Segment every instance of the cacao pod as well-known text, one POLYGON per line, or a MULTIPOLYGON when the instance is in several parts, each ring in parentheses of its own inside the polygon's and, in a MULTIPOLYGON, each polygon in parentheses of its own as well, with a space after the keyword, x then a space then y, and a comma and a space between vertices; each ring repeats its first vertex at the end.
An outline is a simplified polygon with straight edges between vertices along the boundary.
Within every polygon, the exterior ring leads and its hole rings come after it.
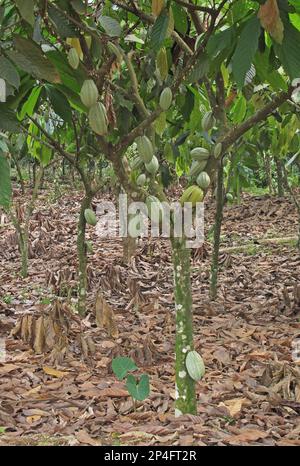
POLYGON ((189 351, 187 354, 185 362, 186 368, 189 375, 193 380, 198 381, 202 379, 205 374, 205 367, 204 362, 200 354, 195 351, 189 351))
POLYGON ((80 93, 80 97, 82 102, 85 106, 89 108, 96 104, 99 96, 98 90, 96 85, 94 81, 90 79, 89 80, 85 80, 81 89, 80 93))
POLYGON ((141 225, 142 219, 140 214, 137 214, 131 218, 130 219, 128 223, 128 232, 129 236, 133 238, 137 238, 140 235, 141 231, 141 225))
POLYGON ((203 191, 196 185, 192 185, 185 190, 180 199, 180 202, 182 206, 183 206, 185 202, 191 202, 193 207, 195 207, 198 202, 202 202, 204 195, 203 196, 203 191))
POLYGON ((206 160, 209 158, 210 154, 208 150, 204 148, 200 147, 195 147, 191 152, 191 156, 193 160, 199 160, 197 161, 206 160))
POLYGON ((105 108, 103 104, 98 102, 90 108, 89 115, 89 121, 91 129, 97 134, 102 136, 107 134, 108 130, 108 124, 106 112, 105 108))
POLYGON ((204 116, 202 120, 202 127, 204 131, 210 131, 213 127, 215 124, 215 119, 211 110, 204 115, 204 116))
POLYGON ((171 89, 168 87, 162 91, 162 92, 160 96, 160 102, 159 100, 160 106, 164 111, 167 111, 172 103, 173 97, 171 89))
POLYGON ((134 157, 131 161, 130 165, 132 169, 132 170, 136 170, 140 169, 143 165, 143 162, 139 156, 135 156, 137 157, 134 157))
POLYGON ((226 200, 230 202, 232 202, 234 199, 233 195, 231 193, 227 193, 226 196, 226 200))
POLYGON ((86 209, 84 213, 85 219, 87 224, 94 226, 96 226, 97 222, 97 218, 93 210, 90 209, 86 209))
POLYGON ((118 46, 112 42, 108 42, 107 46, 108 46, 109 51, 116 56, 119 63, 121 63, 123 60, 123 56, 122 52, 118 46))
POLYGON ((80 61, 79 56, 76 49, 75 48, 71 48, 69 51, 68 56, 68 62, 73 69, 77 69, 79 65, 80 61))
POLYGON ((150 162, 145 164, 146 169, 151 175, 155 175, 157 172, 159 168, 159 164, 158 160, 156 156, 153 156, 150 162))
POLYGON ((180 198, 180 204, 183 205, 186 201, 187 203, 192 192, 195 187, 193 184, 192 186, 190 186, 185 190, 180 198))
POLYGON ((214 156, 216 159, 219 158, 222 152, 222 143, 217 143, 214 148, 214 156))
POLYGON ((140 156, 144 163, 150 163, 153 157, 154 153, 153 146, 150 140, 147 136, 143 135, 145 136, 141 136, 136 139, 137 149, 140 156))
POLYGON ((198 176, 205 168, 207 164, 207 161, 205 160, 201 160, 203 161, 193 161, 189 172, 189 177, 193 178, 198 176))
POLYGON ((146 182, 146 175, 144 174, 140 174, 142 175, 139 175, 136 182, 138 186, 144 186, 146 182))
POLYGON ((207 189, 209 186, 211 181, 209 175, 204 171, 202 172, 201 172, 197 178, 197 183, 199 187, 203 189, 207 189))

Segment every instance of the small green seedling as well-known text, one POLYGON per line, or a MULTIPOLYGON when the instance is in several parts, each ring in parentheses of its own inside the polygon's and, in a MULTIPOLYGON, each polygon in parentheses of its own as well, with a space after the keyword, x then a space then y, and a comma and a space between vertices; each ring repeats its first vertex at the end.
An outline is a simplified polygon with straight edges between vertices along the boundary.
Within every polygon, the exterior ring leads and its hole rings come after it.
POLYGON ((127 389, 133 400, 134 406, 136 401, 142 401, 146 399, 149 395, 150 391, 149 376, 146 374, 142 374, 139 378, 129 373, 138 369, 138 368, 132 359, 128 357, 118 357, 113 359, 112 364, 112 369, 118 380, 123 380, 127 375, 126 385, 127 389))

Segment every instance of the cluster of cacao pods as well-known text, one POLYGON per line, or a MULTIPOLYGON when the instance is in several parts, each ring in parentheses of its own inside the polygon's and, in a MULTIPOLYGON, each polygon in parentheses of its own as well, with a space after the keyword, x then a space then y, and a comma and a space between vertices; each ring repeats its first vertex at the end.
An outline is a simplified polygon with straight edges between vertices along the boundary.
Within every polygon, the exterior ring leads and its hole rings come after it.
POLYGON ((103 136, 107 134, 108 130, 108 120, 106 110, 103 104, 98 101, 99 97, 98 89, 95 83, 92 79, 84 80, 80 93, 80 97, 82 102, 89 110, 88 116, 91 129, 97 134, 103 136))
MULTIPOLYGON (((133 161, 131 167, 134 169, 140 169, 144 163, 144 165, 146 170, 150 175, 154 176, 157 172, 159 168, 159 163, 157 158, 154 154, 153 144, 147 136, 144 135, 137 138, 136 140, 138 155, 133 161)), ((139 175, 141 176, 137 179, 137 183, 141 186, 146 182, 146 176, 139 175)))
MULTIPOLYGON (((202 189, 207 189, 209 186, 211 181, 209 175, 205 170, 208 160, 211 155, 208 149, 201 147, 197 147, 191 150, 191 156, 193 161, 190 169, 189 176, 192 178, 196 178, 198 186, 202 189)), ((213 153, 214 157, 217 158, 221 156, 222 150, 222 143, 218 143, 214 146, 213 153)))

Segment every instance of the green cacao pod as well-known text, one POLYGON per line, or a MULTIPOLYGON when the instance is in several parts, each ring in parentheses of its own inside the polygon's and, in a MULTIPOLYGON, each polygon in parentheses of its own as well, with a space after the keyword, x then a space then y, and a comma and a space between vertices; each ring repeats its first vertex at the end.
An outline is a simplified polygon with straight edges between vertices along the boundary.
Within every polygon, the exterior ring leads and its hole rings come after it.
POLYGON ((234 199, 233 195, 231 193, 227 193, 226 196, 226 200, 230 202, 232 202, 234 199))
POLYGON ((137 238, 140 234, 141 230, 141 225, 142 219, 140 214, 138 214, 130 218, 130 219, 128 223, 128 232, 129 236, 133 238, 137 238))
POLYGON ((204 116, 202 120, 202 127, 204 131, 210 131, 213 127, 215 124, 215 119, 211 110, 204 115, 204 116))
POLYGON ((136 182, 138 186, 142 186, 141 187, 145 185, 146 181, 146 175, 144 174, 140 174, 142 175, 139 175, 136 182))
POLYGON ((205 374, 205 367, 204 362, 200 354, 195 351, 189 351, 187 354, 185 362, 186 368, 189 375, 193 380, 198 381, 202 379, 205 374))
POLYGON ((80 93, 80 97, 82 102, 85 106, 89 108, 96 104, 99 96, 98 90, 96 85, 94 81, 90 79, 89 80, 85 80, 81 89, 80 93))
POLYGON ((159 100, 160 106, 164 111, 167 111, 172 103, 173 97, 171 89, 168 87, 162 91, 162 92, 160 96, 160 102, 159 100))
POLYGON ((153 156, 150 162, 145 164, 146 169, 151 175, 155 175, 157 172, 159 168, 159 164, 158 160, 156 156, 153 156))
POLYGON ((195 147, 197 148, 192 149, 191 154, 192 159, 194 160, 203 161, 201 160, 206 160, 208 159, 210 155, 209 151, 205 148, 199 147, 195 147))
POLYGON ((108 46, 109 51, 116 56, 119 63, 121 63, 123 60, 123 55, 121 50, 117 45, 112 42, 108 42, 107 46, 108 46))
POLYGON ((183 205, 186 201, 187 203, 192 192, 195 187, 195 185, 191 185, 193 186, 190 186, 185 190, 180 198, 180 204, 183 205))
POLYGON ((205 168, 207 164, 207 161, 205 160, 201 160, 203 161, 193 161, 189 172, 189 176, 192 178, 194 178, 198 176, 205 168))
POLYGON ((91 129, 97 134, 102 136, 107 134, 108 130, 108 124, 106 112, 105 108, 103 104, 98 102, 90 108, 89 113, 89 121, 91 129))
POLYGON ((153 146, 150 140, 147 136, 143 135, 145 136, 141 136, 136 139, 137 148, 139 155, 145 164, 150 163, 153 157, 154 153, 153 146))
POLYGON ((77 69, 79 65, 80 61, 80 59, 76 49, 75 48, 71 48, 69 51, 68 56, 68 62, 73 69, 77 69))
POLYGON ((181 206, 182 204, 183 206, 185 202, 191 202, 194 208, 197 202, 202 202, 204 195, 202 190, 196 185, 192 185, 185 190, 180 199, 181 206))
POLYGON ((90 209, 86 209, 84 213, 85 219, 87 224, 94 226, 96 226, 97 222, 97 218, 93 210, 90 209))
POLYGON ((222 143, 217 143, 214 148, 214 156, 216 159, 219 158, 222 152, 222 143))
POLYGON ((204 171, 200 173, 197 178, 197 182, 198 186, 202 189, 207 189, 209 186, 211 181, 209 175, 204 171))
POLYGON ((143 164, 143 163, 142 159, 139 156, 135 156, 137 157, 134 157, 131 161, 130 165, 132 170, 137 170, 141 168, 142 168, 143 164))

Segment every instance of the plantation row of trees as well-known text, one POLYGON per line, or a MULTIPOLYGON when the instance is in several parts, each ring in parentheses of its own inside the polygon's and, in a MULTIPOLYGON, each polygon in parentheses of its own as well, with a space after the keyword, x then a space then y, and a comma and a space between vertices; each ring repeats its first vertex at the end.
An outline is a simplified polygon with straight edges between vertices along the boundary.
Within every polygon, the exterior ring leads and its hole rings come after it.
MULTIPOLYGON (((224 201, 239 200, 242 190, 252 185, 265 186, 273 193, 272 173, 276 174, 278 194, 290 193, 300 213, 300 204, 293 190, 299 179, 300 7, 298 0, 222 1, 156 0, 149 1, 19 0, 1 0, 0 5, 0 132, 0 203, 8 213, 17 231, 22 255, 22 275, 26 277, 28 266, 28 235, 30 219, 45 172, 59 166, 71 172, 73 179, 79 179, 84 193, 78 218, 78 312, 83 317, 86 310, 87 276, 87 251, 85 237, 87 213, 95 196, 111 181, 132 199, 158 205, 168 199, 167 188, 180 179, 186 184, 181 200, 205 201, 208 192, 213 192, 216 202, 211 280, 211 298, 216 299, 220 237, 224 201), (27 163, 34 166, 34 189, 23 223, 15 215, 11 184, 11 166, 15 169, 24 190, 23 168, 27 163)), ((194 350, 190 264, 191 251, 186 246, 185 238, 170 237, 173 253, 176 320, 176 414, 196 412, 195 376, 187 371, 186 356, 194 350)), ((134 251, 134 239, 129 239, 124 246, 130 256, 134 251)))

